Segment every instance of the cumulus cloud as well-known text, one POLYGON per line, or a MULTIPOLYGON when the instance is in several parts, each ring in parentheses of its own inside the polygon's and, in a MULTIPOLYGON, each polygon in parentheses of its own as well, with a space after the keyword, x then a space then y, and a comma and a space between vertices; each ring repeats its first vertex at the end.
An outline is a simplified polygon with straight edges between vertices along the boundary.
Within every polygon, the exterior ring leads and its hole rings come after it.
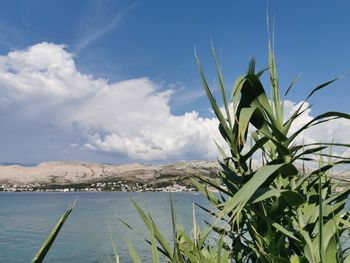
POLYGON ((55 102, 60 102, 83 97, 97 91, 101 86, 107 83, 103 80, 94 80, 92 77, 80 74, 76 69, 72 54, 65 51, 63 45, 57 45, 46 43, 42 43, 33 46, 26 50, 16 51, 11 52, 6 56, 0 56, 0 63, 1 72, 0 76, 1 94, 2 101, 10 103, 14 102, 37 99, 44 100, 50 100, 50 103, 55 102))
MULTIPOLYGON (((173 93, 171 89, 165 90, 159 89, 158 85, 147 78, 141 78, 112 83, 104 79, 97 79, 91 76, 80 73, 75 64, 73 54, 67 51, 64 46, 50 43, 41 43, 24 50, 14 51, 0 57, 0 118, 4 125, 10 122, 15 122, 17 130, 30 131, 29 126, 38 125, 34 132, 38 134, 39 141, 44 134, 48 141, 57 140, 57 136, 67 136, 66 146, 88 152, 102 152, 122 154, 130 159, 139 160, 208 159, 212 159, 218 156, 217 150, 212 138, 223 144, 217 129, 218 121, 214 118, 203 118, 195 111, 179 115, 172 115, 169 102, 173 93), (43 127, 50 127, 50 131, 55 130, 60 131, 53 133, 43 127)), ((310 134, 303 135, 306 140, 328 141, 336 130, 336 138, 342 141, 347 141, 346 129, 350 128, 348 123, 344 121, 339 121, 332 124, 325 124, 323 129, 310 130, 310 134)), ((292 129, 296 129, 312 118, 311 111, 307 110, 292 129)), ((299 105, 287 100, 285 104, 287 114, 299 105)), ((16 145, 16 139, 15 135, 11 137, 16 145)))
MULTIPOLYGON (((216 119, 200 118, 197 112, 190 112, 180 116, 171 115, 169 103, 172 90, 160 91, 155 83, 147 78, 134 79, 115 83, 109 83, 103 79, 98 79, 82 74, 77 70, 72 54, 66 51, 64 46, 48 43, 41 43, 24 50, 10 52, 7 56, 0 56, 0 92, 1 96, 0 105, 3 113, 11 114, 15 107, 22 119, 33 119, 44 122, 59 129, 77 134, 82 138, 80 147, 89 150, 123 153, 133 159, 146 160, 166 160, 170 158, 181 158, 185 159, 190 156, 198 158, 213 158, 217 155, 212 143, 211 137, 219 137, 216 130, 217 123, 216 119)), ((73 140, 70 145, 77 145, 73 140)))

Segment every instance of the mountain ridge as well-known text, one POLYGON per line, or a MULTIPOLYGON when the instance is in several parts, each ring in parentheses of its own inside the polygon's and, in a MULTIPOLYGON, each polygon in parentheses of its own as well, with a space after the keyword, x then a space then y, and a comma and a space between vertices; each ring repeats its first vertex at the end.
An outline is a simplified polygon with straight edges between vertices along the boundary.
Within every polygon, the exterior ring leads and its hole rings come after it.
MULTIPOLYGON (((76 161, 53 161, 45 162, 32 166, 27 166, 18 164, 6 165, 0 165, 0 184, 17 184, 21 185, 26 184, 59 185, 70 185, 122 180, 134 182, 140 182, 158 184, 170 184, 176 182, 187 184, 191 184, 191 175, 203 176, 207 178, 213 178, 216 173, 222 169, 217 161, 195 160, 197 161, 181 161, 173 163, 152 165, 138 163, 116 164, 111 164, 76 161)), ((335 172, 334 177, 347 181, 350 179, 349 172, 338 176, 335 172)))
POLYGON ((53 184, 62 185, 69 184, 92 183, 100 181, 114 180, 141 181, 145 182, 165 178, 176 180, 186 179, 189 175, 193 174, 205 176, 210 176, 215 174, 220 168, 218 161, 183 161, 174 163, 157 165, 145 165, 138 163, 120 164, 122 165, 110 164, 101 164, 89 162, 53 161, 41 163, 35 166, 25 166, 16 164, 12 165, 0 165, 0 184, 30 184, 37 183, 46 185, 53 184))

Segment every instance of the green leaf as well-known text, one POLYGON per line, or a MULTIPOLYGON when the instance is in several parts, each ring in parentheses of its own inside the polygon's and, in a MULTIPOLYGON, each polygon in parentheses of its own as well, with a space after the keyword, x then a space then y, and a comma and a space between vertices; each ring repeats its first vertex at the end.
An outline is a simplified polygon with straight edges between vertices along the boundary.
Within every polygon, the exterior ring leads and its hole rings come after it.
POLYGON ((305 257, 307 258, 308 262, 313 263, 319 263, 319 256, 317 252, 317 245, 316 248, 314 247, 313 242, 312 242, 308 232, 301 230, 300 233, 303 237, 305 241, 304 250, 305 257))
POLYGON ((152 218, 147 217, 147 216, 136 202, 132 199, 131 200, 132 202, 137 211, 141 217, 141 218, 145 224, 149 231, 154 231, 154 235, 155 237, 166 253, 165 256, 166 256, 170 259, 174 258, 173 257, 173 252, 170 246, 167 241, 158 229, 151 219, 152 218))
POLYGON ((222 127, 224 132, 225 132, 225 136, 226 138, 230 138, 230 130, 228 126, 227 127, 226 119, 223 115, 212 94, 208 85, 201 66, 199 59, 196 54, 196 57, 198 68, 199 69, 202 81, 202 83, 208 98, 211 104, 212 108, 220 123, 222 127))
POLYGON ((51 232, 46 240, 42 246, 37 253, 32 261, 32 263, 39 263, 43 261, 45 257, 52 245, 63 225, 72 211, 78 199, 78 197, 73 203, 69 205, 67 209, 62 216, 51 232))
POLYGON ((297 241, 298 241, 300 240, 296 237, 295 236, 292 232, 288 230, 279 224, 277 223, 272 223, 272 226, 277 229, 277 230, 281 232, 287 236, 297 241))
POLYGON ((241 160, 244 162, 246 161, 255 153, 264 146, 264 144, 268 142, 270 140, 266 137, 262 137, 262 138, 257 140, 248 152, 243 156, 242 156, 241 160))
POLYGON ((285 191, 281 193, 282 197, 284 198, 288 205, 293 206, 299 206, 303 204, 304 204, 305 200, 303 196, 299 193, 295 191, 285 191))
MULTIPOLYGON (((326 250, 329 246, 329 242, 335 237, 337 231, 337 227, 339 223, 339 215, 333 217, 322 226, 321 230, 318 234, 313 242, 314 246, 318 248, 316 251, 316 252, 321 254, 319 255, 324 258, 325 256, 326 250), (318 246, 320 242, 322 244, 319 248, 317 246, 318 246), (322 249, 321 251, 318 249, 322 249)), ((331 247, 329 254, 331 256, 333 252, 331 247)), ((332 247, 335 244, 331 244, 332 247)), ((323 261, 326 262, 328 261, 323 261)))
POLYGON ((280 98, 279 89, 277 70, 275 62, 274 49, 274 40, 273 38, 271 42, 270 35, 270 33, 269 22, 267 22, 268 30, 268 43, 269 57, 269 61, 270 71, 269 69, 270 77, 270 83, 272 91, 274 109, 275 111, 277 122, 276 124, 279 125, 275 128, 282 128, 281 126, 283 119, 283 110, 280 98))
POLYGON ((268 179, 276 174, 277 171, 284 167, 291 167, 291 164, 278 164, 276 165, 268 165, 264 166, 257 170, 257 171, 249 181, 232 197, 231 196, 225 204, 224 202, 224 206, 218 215, 218 218, 223 218, 226 214, 232 213, 231 219, 236 219, 240 212, 244 206, 249 200, 260 186, 268 179))
MULTIPOLYGON (((176 240, 176 216, 174 206, 173 199, 171 191, 169 194, 170 198, 171 215, 172 226, 173 236, 173 241, 174 251, 176 252, 177 247, 176 240)), ((176 254, 175 252, 174 254, 176 254)))
POLYGON ((153 263, 157 263, 161 262, 159 260, 159 256, 157 246, 154 230, 153 224, 152 226, 151 224, 150 236, 151 244, 153 259, 153 263))
POLYGON ((344 261, 344 263, 350 263, 350 254, 348 255, 347 256, 344 261))
POLYGON ((134 247, 130 241, 126 240, 127 247, 129 251, 129 253, 133 261, 133 263, 142 263, 142 262, 139 256, 134 247))
POLYGON ((326 248, 325 254, 325 258, 324 262, 329 263, 337 263, 337 243, 335 237, 332 237, 329 242, 327 247, 326 248))
POLYGON ((324 121, 322 122, 330 121, 328 120, 333 120, 332 117, 339 118, 347 119, 350 120, 350 115, 345 113, 339 112, 328 112, 321 114, 314 118, 299 129, 290 136, 288 140, 288 144, 292 142, 299 134, 308 128, 312 126, 314 126, 319 124, 322 123, 317 121, 322 120, 324 121))
POLYGON ((304 101, 306 101, 316 92, 320 90, 329 85, 339 79, 337 78, 335 78, 331 80, 326 82, 319 85, 311 91, 304 101))
POLYGON ((229 104, 227 100, 226 93, 224 86, 224 83, 221 71, 217 61, 215 50, 212 44, 212 52, 217 71, 220 87, 222 97, 226 113, 227 117, 227 120, 229 124, 229 127, 232 128, 232 124, 231 119, 229 108, 229 104))
POLYGON ((245 143, 247 135, 247 131, 250 120, 254 113, 257 109, 252 107, 245 107, 247 108, 242 108, 239 114, 239 118, 238 125, 239 126, 238 131, 238 139, 241 143, 243 146, 245 143))
MULTIPOLYGON (((229 196, 232 196, 232 193, 229 192, 223 188, 219 185, 207 179, 206 180, 203 176, 195 175, 197 174, 192 174, 193 177, 195 177, 201 181, 211 186, 216 189, 220 192, 225 194, 229 196)), ((194 182, 194 183, 197 187, 198 185, 199 184, 194 182)), ((209 190, 205 189, 205 193, 206 192, 209 190)), ((204 188, 199 187, 202 189, 204 188)), ((193 183, 193 180, 192 181, 193 183)))
MULTIPOLYGON (((257 195, 258 197, 254 199, 252 203, 257 203, 272 197, 278 197, 286 190, 282 189, 268 189, 262 194, 260 193, 257 195)), ((252 200, 254 197, 253 195, 253 197, 252 200)))
POLYGON ((116 262, 116 263, 120 263, 119 255, 118 252, 117 247, 112 237, 112 233, 110 225, 109 228, 109 234, 112 245, 113 252, 116 262))
POLYGON ((293 160, 297 160, 302 156, 310 154, 313 154, 321 151, 327 148, 329 146, 320 146, 318 147, 310 148, 305 150, 299 154, 294 157, 293 160))
POLYGON ((290 259, 290 263, 300 263, 299 257, 297 255, 293 255, 290 259))
POLYGON ((204 184, 199 183, 197 180, 191 179, 192 182, 197 189, 199 191, 204 195, 205 195, 210 202, 216 205, 219 203, 219 202, 216 196, 205 187, 204 184))
POLYGON ((298 74, 298 75, 292 82, 286 91, 284 95, 285 96, 286 96, 296 83, 300 78, 301 76, 301 74, 298 74))
POLYGON ((213 140, 221 155, 223 159, 227 158, 227 156, 223 148, 219 145, 215 139, 213 139, 213 140))

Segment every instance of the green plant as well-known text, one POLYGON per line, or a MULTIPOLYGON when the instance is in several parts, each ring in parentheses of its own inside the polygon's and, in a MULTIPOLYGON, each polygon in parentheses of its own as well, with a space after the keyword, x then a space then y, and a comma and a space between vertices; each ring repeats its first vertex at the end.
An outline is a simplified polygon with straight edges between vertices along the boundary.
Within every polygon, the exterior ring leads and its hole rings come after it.
MULTIPOLYGON (((223 111, 213 95, 204 74, 199 60, 196 55, 197 62, 203 85, 214 112, 219 121, 219 130, 229 149, 229 155, 217 144, 222 157, 222 171, 217 174, 225 187, 199 177, 200 181, 215 187, 220 193, 220 197, 210 193, 202 183, 196 182, 198 190, 202 191, 214 207, 205 209, 216 217, 221 226, 213 225, 215 230, 229 240, 227 244, 231 251, 231 257, 236 262, 350 262, 349 247, 349 211, 345 211, 346 201, 350 192, 350 186, 339 192, 334 191, 336 186, 330 170, 337 165, 349 163, 349 158, 332 154, 332 147, 350 147, 350 145, 335 142, 298 144, 297 140, 303 132, 317 125, 340 118, 350 119, 350 115, 340 112, 327 112, 317 116, 295 131, 291 130, 292 125, 305 111, 305 102, 318 91, 333 83, 336 79, 331 80, 314 88, 293 114, 286 119, 283 118, 283 100, 280 95, 280 91, 272 43, 269 40, 269 67, 256 72, 254 59, 251 60, 246 74, 237 78, 233 88, 230 102, 227 97, 222 74, 216 58, 214 47, 212 50, 217 71, 223 106, 223 111), (268 70, 272 97, 268 96, 260 78, 268 70), (252 166, 253 159, 261 155, 262 161, 261 166, 252 166), (297 165, 310 168, 310 172, 304 173, 297 165), (312 165, 316 161, 320 165, 312 170, 312 165), (329 153, 324 153, 327 148, 331 148, 329 153), (326 163, 323 158, 329 158, 326 163), (251 143, 249 148, 249 136, 251 143)), ((286 96, 294 85, 295 81, 286 90, 286 96)))
MULTIPOLYGON (((176 219, 172 196, 170 193, 171 218, 173 234, 172 244, 164 237, 154 222, 153 218, 148 211, 146 213, 133 199, 132 201, 139 215, 145 224, 149 232, 149 236, 150 238, 145 241, 151 246, 152 256, 152 262, 156 263, 163 262, 172 262, 183 263, 187 262, 200 263, 204 262, 209 263, 229 262, 229 252, 224 242, 223 237, 219 237, 215 243, 211 242, 209 236, 212 231, 211 228, 201 231, 197 226, 195 217, 194 206, 193 207, 193 223, 192 236, 188 235, 182 227, 177 226, 176 219)), ((134 263, 138 263, 142 261, 131 243, 127 240, 127 244, 130 255, 134 263)), ((132 230, 135 230, 124 221, 122 221, 126 226, 132 230)), ((116 258, 119 258, 116 253, 116 258)))
POLYGON ((65 222, 72 211, 77 201, 77 198, 73 203, 69 205, 67 209, 54 227, 46 240, 42 245, 40 248, 32 261, 32 263, 38 263, 43 262, 44 259, 51 247, 62 227, 65 222))

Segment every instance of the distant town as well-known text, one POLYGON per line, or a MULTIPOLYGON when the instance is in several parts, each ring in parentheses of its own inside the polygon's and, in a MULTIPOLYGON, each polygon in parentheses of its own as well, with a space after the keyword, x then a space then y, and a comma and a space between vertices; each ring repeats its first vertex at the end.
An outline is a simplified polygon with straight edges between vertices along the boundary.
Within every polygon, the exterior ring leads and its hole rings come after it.
POLYGON ((182 185, 175 183, 171 185, 159 187, 152 187, 145 183, 132 183, 128 181, 113 181, 109 182, 100 182, 88 184, 70 185, 48 185, 36 183, 34 184, 23 185, 15 184, 11 185, 5 184, 0 185, 0 191, 9 192, 93 192, 110 191, 133 192, 194 192, 197 190, 195 188, 182 185))

